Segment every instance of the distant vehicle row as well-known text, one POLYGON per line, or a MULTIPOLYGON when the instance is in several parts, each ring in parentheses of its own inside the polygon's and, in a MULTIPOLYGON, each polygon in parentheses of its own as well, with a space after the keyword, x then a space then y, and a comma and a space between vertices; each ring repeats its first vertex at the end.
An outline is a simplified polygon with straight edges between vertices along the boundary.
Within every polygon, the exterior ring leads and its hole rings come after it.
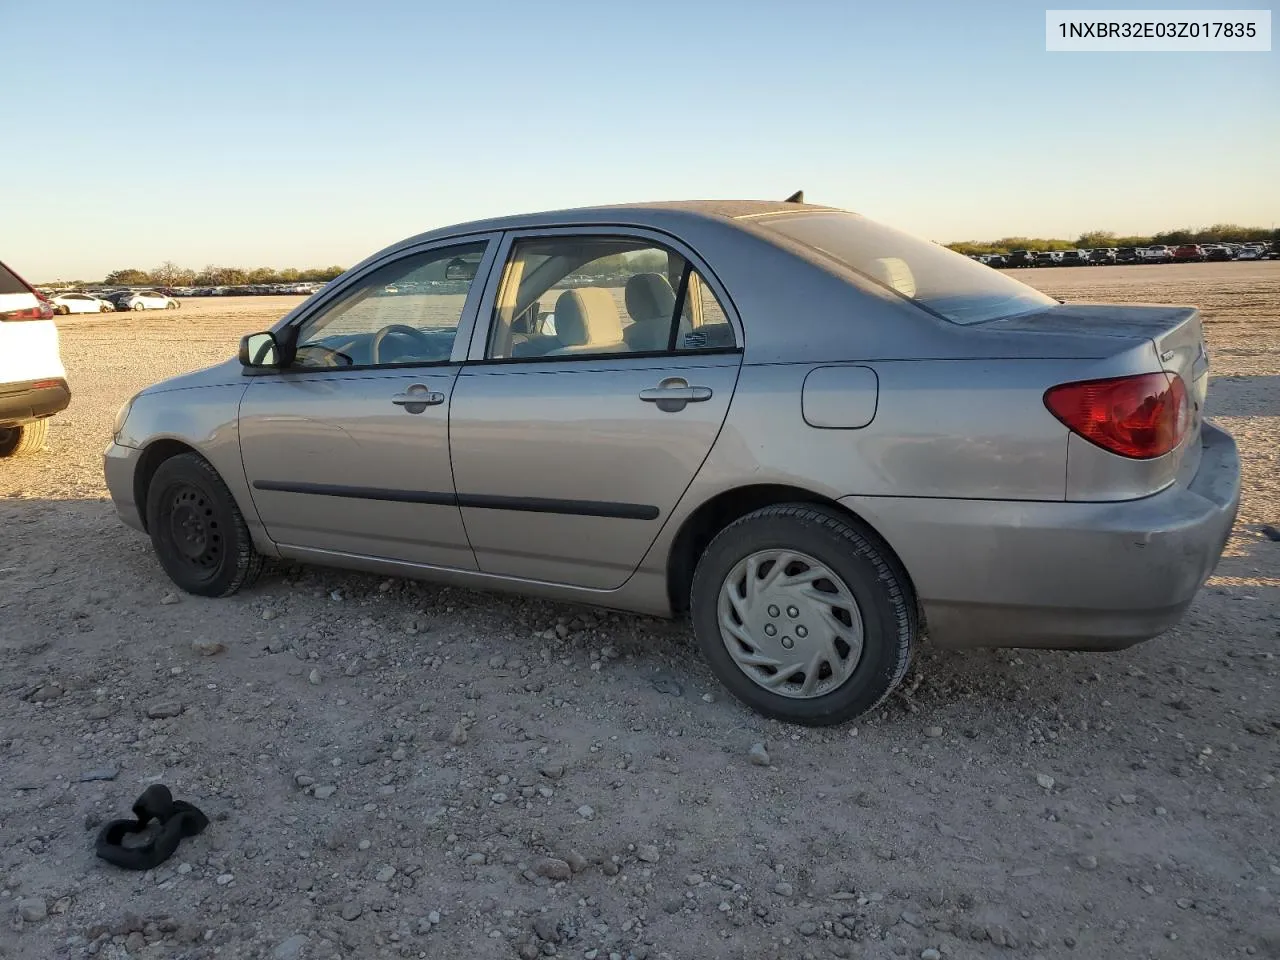
POLYGON ((1280 258, 1280 252, 1273 243, 1257 243, 1244 244, 1232 243, 1207 244, 1153 245, 1142 247, 1095 248, 1055 251, 1015 250, 1008 254, 971 255, 972 259, 996 268, 1045 267, 1136 264, 1152 263, 1195 262, 1274 259, 1280 258))
POLYGON ((122 291, 93 293, 85 292, 64 292, 49 295, 48 299, 56 313, 60 315, 125 311, 138 311, 152 309, 178 309, 181 305, 177 298, 154 290, 126 290, 122 291))

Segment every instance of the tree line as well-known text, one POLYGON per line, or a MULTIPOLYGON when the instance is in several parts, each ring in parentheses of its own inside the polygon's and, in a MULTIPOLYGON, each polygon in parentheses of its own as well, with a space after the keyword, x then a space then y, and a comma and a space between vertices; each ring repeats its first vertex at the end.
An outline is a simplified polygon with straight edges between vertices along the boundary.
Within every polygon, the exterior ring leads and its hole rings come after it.
POLYGON ((168 261, 149 271, 132 268, 111 271, 102 282, 109 286, 157 286, 172 287, 187 286, 202 287, 256 285, 307 282, 323 282, 334 279, 346 269, 340 266, 304 269, 290 268, 278 269, 266 267, 252 268, 209 266, 200 271, 190 270, 168 261))
POLYGON ((1156 245, 1202 244, 1228 242, 1246 243, 1280 240, 1280 230, 1261 227, 1246 227, 1234 224, 1217 224, 1203 229, 1182 228, 1146 236, 1133 235, 1126 236, 1107 231, 1092 231, 1082 234, 1075 240, 1047 238, 1009 237, 988 241, 963 241, 946 244, 950 249, 963 254, 1007 254, 1015 250, 1057 251, 1061 250, 1104 247, 1134 247, 1156 245))

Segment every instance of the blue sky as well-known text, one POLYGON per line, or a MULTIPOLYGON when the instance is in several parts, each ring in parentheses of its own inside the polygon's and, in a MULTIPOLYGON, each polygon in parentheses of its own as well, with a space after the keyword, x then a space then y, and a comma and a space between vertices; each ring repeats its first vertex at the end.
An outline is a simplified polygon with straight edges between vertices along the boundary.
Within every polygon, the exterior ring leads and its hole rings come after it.
POLYGON ((0 117, 4 139, 0 258, 33 279, 99 277, 112 268, 161 263, 302 266, 353 262, 390 242, 435 226, 497 214, 606 202, 673 198, 782 197, 799 187, 810 200, 847 207, 939 241, 1019 234, 1071 237, 1091 228, 1138 232, 1223 221, 1280 225, 1280 54, 1046 54, 1043 4, 1024 2, 843 2, 478 0, 183 4, 0 0, 5 33, 37 45, 5 72, 0 117))

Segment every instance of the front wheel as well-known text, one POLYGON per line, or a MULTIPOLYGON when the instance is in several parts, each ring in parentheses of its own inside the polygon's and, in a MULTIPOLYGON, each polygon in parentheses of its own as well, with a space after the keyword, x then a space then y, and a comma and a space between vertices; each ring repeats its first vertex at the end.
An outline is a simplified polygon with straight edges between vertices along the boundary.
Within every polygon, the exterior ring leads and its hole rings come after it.
POLYGON ((691 592, 691 611, 697 643, 720 680, 738 699, 765 716, 807 725, 836 725, 874 709, 898 684, 906 672, 918 630, 915 600, 905 571, 879 538, 836 510, 809 504, 783 504, 752 512, 727 527, 713 540, 698 563, 691 592))
POLYGON ((213 597, 227 596, 253 583, 261 572, 264 560, 254 548, 246 523, 229 489, 213 467, 199 455, 192 453, 175 456, 163 462, 153 476, 146 498, 147 527, 160 563, 175 584, 191 594, 213 597))
POLYGON ((177 309, 177 303, 174 301, 167 301, 165 309, 168 310, 172 310, 177 309))
POLYGON ((145 305, 140 302, 135 302, 132 307, 132 311, 141 311, 145 309, 145 305))

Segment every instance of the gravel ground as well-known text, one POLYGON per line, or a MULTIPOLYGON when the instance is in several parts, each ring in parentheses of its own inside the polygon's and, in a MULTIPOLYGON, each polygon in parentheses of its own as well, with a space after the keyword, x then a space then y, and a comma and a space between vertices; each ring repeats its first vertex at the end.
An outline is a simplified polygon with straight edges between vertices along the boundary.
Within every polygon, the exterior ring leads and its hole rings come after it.
POLYGON ((120 526, 104 494, 99 459, 117 406, 144 384, 224 358, 240 333, 260 328, 293 304, 286 299, 190 300, 179 313, 64 319, 63 351, 76 394, 72 408, 52 422, 50 452, 0 469, 0 957, 208 957, 655 958, 1280 957, 1280 770, 1276 643, 1280 628, 1280 545, 1261 536, 1260 524, 1280 522, 1280 263, 1026 271, 1028 281, 1068 298, 1197 302, 1205 309, 1214 366, 1210 411, 1242 444, 1246 497, 1227 555, 1181 627, 1122 653, 940 652, 924 646, 902 692, 857 726, 807 731, 764 721, 725 696, 693 651, 687 625, 311 568, 278 568, 254 589, 224 602, 175 594, 144 541, 120 526), (213 823, 156 871, 129 874, 93 857, 93 832, 156 780, 202 807, 213 823))

